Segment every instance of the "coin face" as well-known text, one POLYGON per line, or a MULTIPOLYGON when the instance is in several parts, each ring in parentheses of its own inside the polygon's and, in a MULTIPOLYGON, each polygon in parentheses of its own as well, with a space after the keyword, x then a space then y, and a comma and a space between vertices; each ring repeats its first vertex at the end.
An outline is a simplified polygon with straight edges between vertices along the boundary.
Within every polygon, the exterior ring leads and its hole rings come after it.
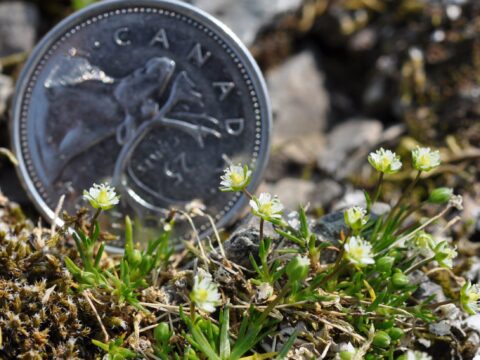
MULTIPOLYGON (((257 186, 264 168, 269 146, 270 111, 263 79, 254 61, 239 40, 223 25, 208 15, 186 4, 161 0, 104 1, 73 15, 58 25, 40 42, 25 67, 19 81, 14 102, 11 131, 15 151, 20 163, 19 174, 34 203, 48 219, 52 219, 61 195, 65 195, 64 208, 71 212, 86 204, 81 192, 95 183, 108 182, 121 194, 121 204, 108 213, 108 223, 120 232, 124 216, 129 215, 153 234, 161 228, 162 220, 171 208, 182 209, 193 201, 203 204, 217 226, 225 225, 235 218, 246 201, 242 194, 223 193, 218 190, 220 174, 228 164, 248 164, 254 171, 251 191, 257 186)), ((208 233, 212 222, 205 216, 194 217, 195 229, 202 234, 208 233)), ((189 230, 185 222, 180 232, 187 234, 189 230)))

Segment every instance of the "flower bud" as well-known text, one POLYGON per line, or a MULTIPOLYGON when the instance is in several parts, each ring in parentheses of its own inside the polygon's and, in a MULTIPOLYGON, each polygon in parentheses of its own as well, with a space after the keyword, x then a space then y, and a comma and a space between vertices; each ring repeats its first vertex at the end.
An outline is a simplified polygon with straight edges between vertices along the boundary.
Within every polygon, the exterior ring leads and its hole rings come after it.
POLYGON ((376 268, 378 272, 383 273, 390 273, 392 268, 395 261, 395 259, 393 257, 389 256, 385 256, 381 258, 376 262, 376 268))
POLYGON ((368 221, 368 217, 365 209, 362 208, 357 206, 354 206, 344 211, 344 218, 345 222, 353 231, 357 231, 361 229, 367 222, 368 221))
POLYGON ((156 342, 163 345, 167 343, 170 340, 171 334, 169 326, 166 322, 161 322, 155 327, 154 332, 154 337, 156 342))
POLYGON ((391 340, 390 336, 385 332, 383 331, 378 331, 374 336, 373 340, 372 342, 374 346, 382 348, 386 348, 390 346, 391 340))
POLYGON ((297 256, 287 264, 286 268, 286 272, 289 278, 289 282, 298 282, 303 280, 307 277, 309 270, 310 265, 310 261, 307 257, 297 256))
POLYGON ((137 265, 141 262, 142 258, 142 256, 141 251, 137 249, 133 249, 131 253, 131 255, 128 260, 131 265, 137 265))
POLYGON ((408 285, 409 284, 409 280, 407 276, 400 272, 398 272, 394 274, 392 278, 392 284, 397 288, 402 288, 408 285))
POLYGON ((442 204, 448 202, 451 197, 453 193, 453 188, 441 187, 433 190, 430 194, 428 200, 428 202, 438 204, 442 204))
POLYGON ((342 351, 338 353, 341 360, 352 360, 354 355, 356 355, 352 353, 347 351, 342 351))
POLYGON ((392 340, 395 341, 399 339, 404 336, 404 331, 400 328, 396 327, 392 327, 388 332, 389 335, 392 340))

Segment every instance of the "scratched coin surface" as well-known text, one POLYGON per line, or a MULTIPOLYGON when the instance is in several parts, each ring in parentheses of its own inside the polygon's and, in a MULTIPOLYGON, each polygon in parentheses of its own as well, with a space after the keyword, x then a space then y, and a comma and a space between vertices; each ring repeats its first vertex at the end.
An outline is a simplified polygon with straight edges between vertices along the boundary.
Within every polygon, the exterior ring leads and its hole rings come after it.
MULTIPOLYGON (((251 191, 258 185, 266 161, 269 143, 270 111, 263 79, 254 61, 242 44, 225 26, 206 14, 188 5, 172 1, 141 0, 103 1, 69 17, 49 32, 36 48, 24 69, 18 84, 13 110, 11 127, 13 144, 20 163, 19 174, 29 194, 43 215, 51 220, 61 195, 65 195, 64 208, 72 213, 87 203, 82 198, 82 191, 94 183, 107 182, 114 185, 121 196, 121 204, 107 213, 111 231, 121 236, 124 215, 131 215, 153 237, 171 208, 182 209, 193 201, 204 204, 207 212, 219 227, 232 221, 247 202, 242 194, 222 193, 218 189, 220 175, 227 164, 248 164, 254 171, 251 191)), ((211 221, 205 216, 196 216, 193 224, 200 234, 207 234, 211 229, 211 221)), ((190 226, 186 221, 178 226, 182 235, 188 235, 190 226)), ((121 248, 121 239, 113 244, 121 248)))

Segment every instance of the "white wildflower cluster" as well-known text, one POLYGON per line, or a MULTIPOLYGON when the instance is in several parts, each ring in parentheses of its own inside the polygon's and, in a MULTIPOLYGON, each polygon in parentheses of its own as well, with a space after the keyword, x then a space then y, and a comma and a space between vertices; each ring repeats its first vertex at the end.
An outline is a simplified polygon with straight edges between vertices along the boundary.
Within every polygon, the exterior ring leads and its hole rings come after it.
MULTIPOLYGON (((402 167, 402 163, 399 156, 394 152, 381 148, 373 152, 371 152, 368 157, 369 163, 379 172, 386 174, 393 174, 399 171, 402 167)), ((419 171, 429 171, 439 166, 441 161, 439 151, 434 151, 427 147, 418 147, 411 151, 413 168, 419 171)))

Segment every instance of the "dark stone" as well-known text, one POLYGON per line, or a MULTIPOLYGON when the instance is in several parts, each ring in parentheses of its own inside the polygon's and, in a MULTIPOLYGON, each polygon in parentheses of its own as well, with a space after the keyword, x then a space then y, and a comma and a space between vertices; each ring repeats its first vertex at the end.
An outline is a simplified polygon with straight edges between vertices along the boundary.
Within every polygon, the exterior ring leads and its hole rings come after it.
POLYGON ((259 232, 255 229, 246 229, 235 233, 223 244, 226 256, 232 262, 243 267, 251 270, 253 269, 249 257, 250 253, 258 261, 259 237, 259 232))
MULTIPOLYGON (((347 227, 345 223, 344 218, 343 211, 338 211, 324 216, 317 220, 315 224, 312 229, 312 232, 318 236, 318 241, 323 242, 328 242, 334 245, 339 245, 340 233, 347 230, 347 227)), ((322 249, 320 260, 324 263, 331 263, 335 261, 339 252, 333 250, 327 249, 322 249)))
POLYGON ((441 286, 436 283, 432 281, 420 270, 415 270, 410 276, 410 283, 419 286, 415 292, 414 291, 413 297, 420 301, 425 301, 429 297, 433 295, 435 296, 434 299, 435 302, 441 302, 446 300, 445 295, 441 286))

